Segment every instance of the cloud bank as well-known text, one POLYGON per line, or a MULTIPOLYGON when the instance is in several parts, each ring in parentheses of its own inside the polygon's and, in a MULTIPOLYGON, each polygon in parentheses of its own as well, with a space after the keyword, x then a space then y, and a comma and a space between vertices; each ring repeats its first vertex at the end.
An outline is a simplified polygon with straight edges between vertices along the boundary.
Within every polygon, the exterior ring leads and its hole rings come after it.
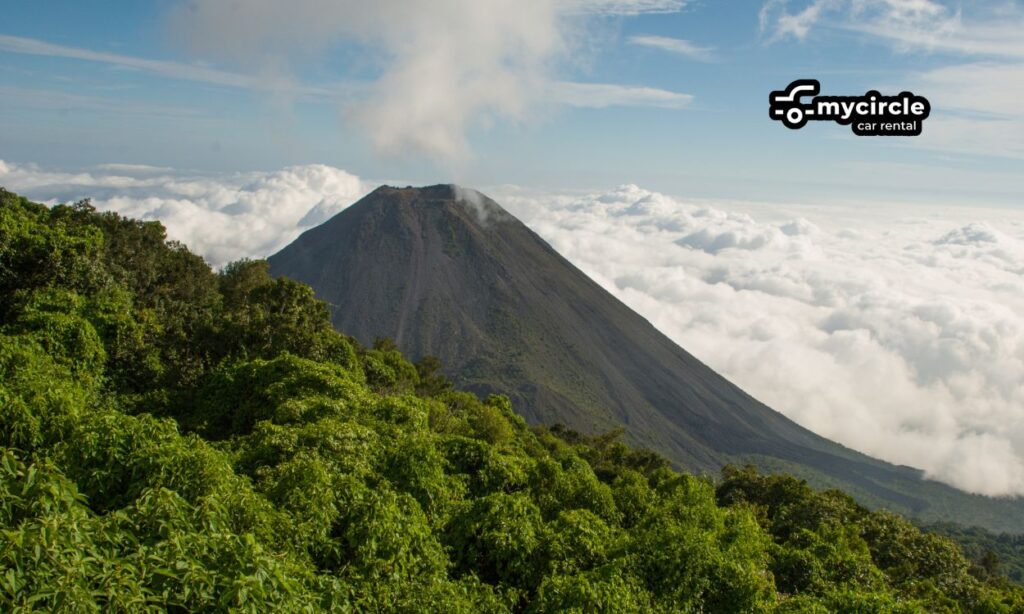
POLYGON ((182 241, 217 268, 239 258, 268 256, 285 246, 305 230, 322 223, 375 187, 342 170, 323 165, 293 167, 267 173, 241 173, 213 176, 174 172, 164 168, 125 164, 106 164, 84 172, 70 173, 45 170, 35 166, 6 163, 0 159, 0 185, 44 202, 53 203, 89 198, 98 209, 146 220, 160 220, 166 227, 170 238, 182 241))
POLYGON ((1009 210, 899 206, 783 206, 745 203, 690 203, 629 185, 611 192, 577 196, 525 195, 511 191, 497 197, 571 261, 696 356, 758 398, 817 433, 874 456, 925 470, 928 476, 968 491, 990 495, 1024 494, 1024 215, 1009 210))
MULTIPOLYGON (((540 194, 507 187, 486 191, 550 242, 557 250, 690 352, 772 407, 818 433, 876 457, 924 469, 929 476, 968 491, 990 495, 1024 495, 1024 214, 1008 209, 864 205, 850 206, 772 205, 755 203, 684 201, 631 185, 610 191, 584 194, 540 194)), ((93 195, 97 208, 164 222, 169 232, 219 266, 235 258, 269 256, 310 226, 320 224, 375 186, 339 169, 318 165, 222 176, 190 176, 157 168, 111 165, 80 173, 53 172, 31 166, 0 162, 0 184, 38 199, 54 201, 93 195)))

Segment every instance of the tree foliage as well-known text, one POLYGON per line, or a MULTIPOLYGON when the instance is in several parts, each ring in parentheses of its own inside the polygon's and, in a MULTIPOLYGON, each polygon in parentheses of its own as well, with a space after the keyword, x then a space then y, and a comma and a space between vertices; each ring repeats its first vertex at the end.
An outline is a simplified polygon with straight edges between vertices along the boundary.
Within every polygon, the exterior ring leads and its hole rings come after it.
POLYGON ((719 482, 674 471, 660 456, 623 445, 615 432, 591 438, 560 427, 530 429, 504 396, 480 397, 453 389, 435 358, 411 364, 386 340, 369 349, 330 328, 327 310, 305 285, 268 276, 265 262, 242 260, 216 273, 182 246, 166 240, 162 226, 95 212, 87 203, 47 208, 0 190, 0 568, 0 611, 127 611, 642 612, 1022 612, 1024 595, 993 572, 979 575, 953 543, 885 512, 868 512, 839 491, 816 492, 794 479, 730 467, 719 482))

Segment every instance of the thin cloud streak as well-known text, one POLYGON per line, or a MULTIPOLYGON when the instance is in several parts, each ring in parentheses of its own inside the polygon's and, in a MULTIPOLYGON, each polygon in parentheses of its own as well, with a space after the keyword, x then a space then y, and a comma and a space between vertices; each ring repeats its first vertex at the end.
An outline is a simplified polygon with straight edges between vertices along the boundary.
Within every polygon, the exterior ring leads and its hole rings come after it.
POLYGON ((53 44, 41 40, 0 34, 0 50, 12 53, 41 56, 67 58, 118 66, 140 70, 168 78, 201 82, 230 87, 252 89, 260 85, 253 77, 201 66, 170 61, 144 59, 126 55, 94 51, 87 49, 53 44))
POLYGON ((680 12, 686 5, 688 0, 562 0, 565 5, 581 13, 618 16, 630 16, 644 14, 662 14, 680 12))
POLYGON ((713 47, 700 46, 688 40, 654 35, 638 35, 629 37, 628 42, 634 45, 652 48, 684 56, 697 61, 708 62, 713 60, 713 47))
POLYGON ((225 87, 276 92, 294 96, 329 97, 337 96, 340 92, 326 88, 295 84, 277 77, 247 75, 199 65, 165 60, 156 60, 55 44, 37 39, 0 34, 0 50, 17 54, 64 58, 98 63, 135 70, 170 79, 203 83, 225 87))
POLYGON ((694 97, 688 94, 674 92, 657 88, 600 83, 564 82, 555 82, 550 90, 549 97, 552 101, 576 107, 591 108, 602 108, 614 106, 649 107, 672 109, 682 109, 688 107, 693 101, 694 97))

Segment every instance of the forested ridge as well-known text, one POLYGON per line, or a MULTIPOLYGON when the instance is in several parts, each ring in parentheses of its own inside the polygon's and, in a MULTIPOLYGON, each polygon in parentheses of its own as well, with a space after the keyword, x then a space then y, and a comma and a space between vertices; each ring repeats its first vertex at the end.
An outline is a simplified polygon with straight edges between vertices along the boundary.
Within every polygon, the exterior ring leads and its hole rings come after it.
POLYGON ((866 510, 840 491, 817 492, 792 477, 759 475, 751 468, 726 468, 719 481, 675 471, 658 455, 621 444, 616 433, 590 437, 557 426, 530 429, 504 396, 481 398, 454 389, 433 359, 411 364, 385 340, 367 348, 332 329, 327 309, 304 284, 270 277, 263 261, 241 261, 216 272, 182 245, 167 241, 162 225, 95 212, 87 203, 49 208, 0 189, 0 611, 80 611, 687 612, 1024 612, 1024 590, 992 569, 970 563, 955 543, 888 512, 866 510))

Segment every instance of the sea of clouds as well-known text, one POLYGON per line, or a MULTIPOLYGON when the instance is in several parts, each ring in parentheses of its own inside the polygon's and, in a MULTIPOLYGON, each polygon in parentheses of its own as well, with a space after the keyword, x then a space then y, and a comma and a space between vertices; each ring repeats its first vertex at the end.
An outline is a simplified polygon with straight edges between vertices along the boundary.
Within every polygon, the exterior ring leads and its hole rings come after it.
POLYGON ((185 173, 166 168, 137 165, 113 164, 73 173, 43 169, 35 165, 15 164, 0 160, 0 185, 45 203, 68 202, 88 197, 98 209, 114 211, 133 218, 162 221, 170 238, 182 241, 217 268, 243 257, 262 257, 272 254, 295 239, 301 232, 320 224, 375 187, 342 170, 324 165, 309 165, 273 171, 214 175, 185 173))
MULTIPOLYGON (((541 193, 505 186, 487 191, 581 269, 696 356, 775 409, 824 436, 883 459, 924 469, 929 476, 968 491, 997 496, 1024 494, 1024 212, 1007 209, 870 204, 844 205, 776 204, 679 199, 631 185, 592 193, 541 193)), ((181 240, 218 267, 237 258, 267 256, 367 193, 375 185, 339 169, 317 164, 274 171, 220 175, 194 175, 158 168, 114 164, 72 174, 0 161, 0 184, 44 202, 58 202, 90 196, 97 208, 164 222, 171 238, 181 240)))

